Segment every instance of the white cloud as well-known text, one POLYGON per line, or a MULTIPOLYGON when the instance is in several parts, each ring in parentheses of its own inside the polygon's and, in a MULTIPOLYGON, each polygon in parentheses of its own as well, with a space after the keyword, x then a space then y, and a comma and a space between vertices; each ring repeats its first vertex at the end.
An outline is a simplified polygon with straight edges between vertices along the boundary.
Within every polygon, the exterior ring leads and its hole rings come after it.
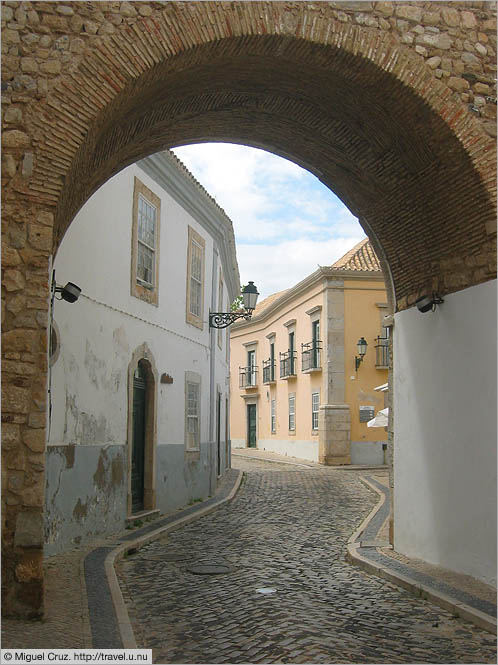
POLYGON ((319 265, 327 267, 340 258, 365 236, 360 227, 358 233, 347 237, 333 239, 323 242, 308 240, 292 240, 269 246, 242 244, 237 245, 237 255, 240 269, 241 281, 244 285, 251 279, 257 286, 260 294, 259 301, 273 293, 292 287, 317 269, 319 265))
POLYGON ((365 235, 356 219, 334 194, 311 174, 294 163, 262 150, 234 144, 208 143, 177 148, 173 150, 233 221, 242 283, 252 280, 259 286, 262 297, 291 286, 315 270, 318 264, 329 265, 345 253, 365 235))

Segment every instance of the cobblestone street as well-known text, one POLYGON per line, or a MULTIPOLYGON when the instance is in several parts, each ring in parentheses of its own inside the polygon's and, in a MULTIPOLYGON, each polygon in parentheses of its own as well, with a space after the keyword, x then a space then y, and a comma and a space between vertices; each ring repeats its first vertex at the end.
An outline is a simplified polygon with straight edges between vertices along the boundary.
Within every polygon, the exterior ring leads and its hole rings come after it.
POLYGON ((155 663, 496 663, 495 642, 492 635, 458 619, 451 614, 376 577, 369 576, 345 561, 346 541, 376 502, 376 497, 359 481, 360 472, 315 467, 309 468, 236 458, 233 464, 246 472, 240 491, 232 503, 146 547, 119 563, 118 571, 139 647, 153 648, 155 663), (196 563, 228 566, 226 574, 198 575, 186 570, 196 563), (274 588, 276 593, 258 593, 259 588, 274 588))

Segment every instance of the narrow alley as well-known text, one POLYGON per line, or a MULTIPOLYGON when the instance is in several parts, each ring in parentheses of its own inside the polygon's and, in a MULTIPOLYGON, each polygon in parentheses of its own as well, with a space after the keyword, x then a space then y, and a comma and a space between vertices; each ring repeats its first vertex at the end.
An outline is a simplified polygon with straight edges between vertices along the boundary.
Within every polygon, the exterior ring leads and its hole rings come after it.
POLYGON ((349 564, 345 559, 347 539, 376 503, 376 497, 360 480, 360 472, 327 467, 281 464, 234 456, 232 465, 246 472, 238 493, 233 502, 147 546, 121 561, 117 570, 139 648, 153 648, 154 662, 161 663, 476 663, 495 662, 495 645, 492 635, 452 616, 447 612, 349 564), (203 572, 220 573, 200 575, 198 566, 208 566, 203 572))

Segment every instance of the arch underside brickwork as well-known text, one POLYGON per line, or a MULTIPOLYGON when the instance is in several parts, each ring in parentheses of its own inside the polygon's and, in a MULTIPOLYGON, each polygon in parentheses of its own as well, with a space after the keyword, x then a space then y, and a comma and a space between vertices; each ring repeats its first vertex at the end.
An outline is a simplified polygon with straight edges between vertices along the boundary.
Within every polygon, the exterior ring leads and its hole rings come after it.
MULTIPOLYGON (((36 520, 43 506, 43 435, 45 403, 45 325, 48 261, 80 207, 107 179, 127 165, 158 150, 198 141, 231 141, 261 147, 296 161, 319 177, 357 215, 368 232, 391 283, 397 309, 409 308, 420 294, 434 290, 443 295, 495 277, 496 167, 495 143, 457 95, 439 79, 420 56, 391 32, 340 22, 333 13, 334 3, 190 3, 139 3, 149 9, 132 21, 128 17, 109 34, 84 34, 83 43, 49 81, 47 94, 26 96, 22 131, 5 132, 4 149, 19 166, 5 181, 4 210, 6 256, 12 273, 4 292, 6 304, 3 347, 31 355, 37 372, 29 380, 12 363, 4 366, 5 395, 4 420, 11 429, 12 451, 27 461, 20 501, 12 499, 4 512, 6 606, 20 613, 37 613, 40 606, 41 564, 36 520), (33 325, 21 323, 18 298, 33 314, 33 325), (18 530, 20 514, 29 515, 22 534, 18 530)), ((70 44, 86 28, 57 14, 56 3, 31 3, 44 5, 42 23, 55 38, 68 32, 70 44)), ((67 3, 75 16, 97 3, 67 3)), ((55 63, 60 54, 50 56, 55 63)))

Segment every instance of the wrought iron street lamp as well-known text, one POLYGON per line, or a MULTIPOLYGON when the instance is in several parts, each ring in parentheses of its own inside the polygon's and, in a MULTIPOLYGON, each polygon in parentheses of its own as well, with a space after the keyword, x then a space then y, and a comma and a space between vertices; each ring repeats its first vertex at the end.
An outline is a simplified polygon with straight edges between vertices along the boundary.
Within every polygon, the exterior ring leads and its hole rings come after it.
POLYGON ((243 288, 242 295, 243 304, 245 309, 241 312, 218 312, 210 313, 209 318, 209 327, 216 328, 225 328, 232 324, 237 320, 241 318, 246 320, 250 320, 256 305, 259 294, 256 287, 252 281, 249 281, 248 285, 243 288))
POLYGON ((366 353, 368 344, 363 336, 357 341, 358 356, 355 356, 355 368, 357 372, 361 363, 366 353))

